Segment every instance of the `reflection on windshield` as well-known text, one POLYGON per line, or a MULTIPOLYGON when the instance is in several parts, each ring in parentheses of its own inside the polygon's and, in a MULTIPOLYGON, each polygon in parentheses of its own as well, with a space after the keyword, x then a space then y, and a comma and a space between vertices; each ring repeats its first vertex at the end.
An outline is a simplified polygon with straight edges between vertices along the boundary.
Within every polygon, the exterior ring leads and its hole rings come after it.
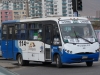
POLYGON ((90 24, 62 24, 61 26, 60 24, 62 34, 63 40, 66 40, 72 38, 78 38, 76 37, 79 36, 85 38, 91 38, 95 37, 93 30, 90 24), (76 36, 76 35, 77 35, 77 36, 76 36))

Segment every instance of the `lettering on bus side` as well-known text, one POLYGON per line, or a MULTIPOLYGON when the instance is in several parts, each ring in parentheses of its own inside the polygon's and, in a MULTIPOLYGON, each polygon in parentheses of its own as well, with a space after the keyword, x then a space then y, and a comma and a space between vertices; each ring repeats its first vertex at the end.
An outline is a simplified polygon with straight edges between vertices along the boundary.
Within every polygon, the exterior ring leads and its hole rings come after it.
POLYGON ((19 42, 21 47, 22 46, 26 46, 26 41, 24 40, 25 41, 21 40, 19 42))

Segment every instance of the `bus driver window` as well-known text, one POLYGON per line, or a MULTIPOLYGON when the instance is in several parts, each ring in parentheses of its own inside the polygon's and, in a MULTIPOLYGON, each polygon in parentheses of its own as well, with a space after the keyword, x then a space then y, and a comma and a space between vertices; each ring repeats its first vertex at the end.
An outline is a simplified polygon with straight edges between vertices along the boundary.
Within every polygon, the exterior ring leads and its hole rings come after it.
POLYGON ((55 27, 54 29, 53 42, 54 45, 61 45, 60 33, 59 32, 58 27, 55 27))

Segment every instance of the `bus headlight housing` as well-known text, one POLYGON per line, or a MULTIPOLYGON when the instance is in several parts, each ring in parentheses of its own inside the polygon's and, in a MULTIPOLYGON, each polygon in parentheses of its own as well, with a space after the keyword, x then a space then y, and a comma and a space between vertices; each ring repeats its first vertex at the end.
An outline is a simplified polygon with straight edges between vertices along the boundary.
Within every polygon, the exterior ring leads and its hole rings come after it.
POLYGON ((72 51, 65 49, 64 49, 66 52, 72 54, 72 51))
POLYGON ((99 52, 99 49, 98 49, 96 50, 95 51, 95 52, 99 52))

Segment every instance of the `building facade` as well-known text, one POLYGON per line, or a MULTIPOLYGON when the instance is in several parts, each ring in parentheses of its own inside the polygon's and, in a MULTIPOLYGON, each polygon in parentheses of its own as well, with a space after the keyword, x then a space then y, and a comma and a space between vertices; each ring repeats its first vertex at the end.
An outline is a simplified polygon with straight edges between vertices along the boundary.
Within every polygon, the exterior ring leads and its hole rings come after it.
POLYGON ((0 4, 0 6, 2 6, 0 9, 3 10, 25 10, 26 12, 26 16, 29 17, 41 17, 39 18, 46 17, 51 15, 66 16, 73 16, 72 5, 72 0, 2 0, 2 4, 0 4))
POLYGON ((13 11, 11 10, 0 10, 0 17, 1 15, 0 21, 0 25, 1 23, 1 22, 9 20, 13 20, 13 11))
POLYGON ((29 2, 29 16, 32 17, 44 17, 52 15, 66 16, 73 16, 72 4, 72 0, 29 0, 30 4, 29 2))
POLYGON ((14 20, 25 19, 26 17, 26 11, 24 10, 13 10, 13 18, 14 20))

